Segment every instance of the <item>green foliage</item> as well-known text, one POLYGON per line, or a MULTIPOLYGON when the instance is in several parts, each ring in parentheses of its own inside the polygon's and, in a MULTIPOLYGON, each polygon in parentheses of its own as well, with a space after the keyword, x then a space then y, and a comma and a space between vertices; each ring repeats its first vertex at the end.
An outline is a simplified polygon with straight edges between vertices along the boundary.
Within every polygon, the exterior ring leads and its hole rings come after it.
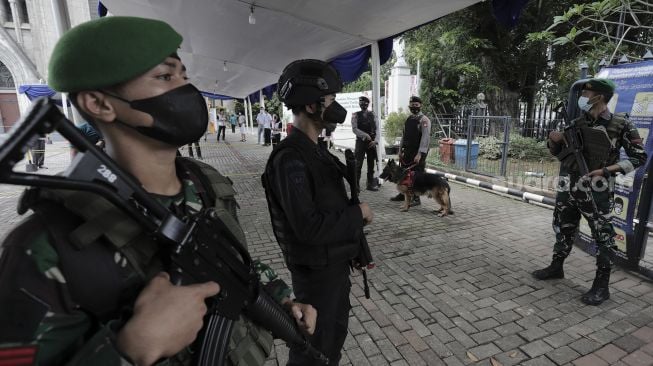
POLYGON ((235 100, 234 103, 234 113, 238 114, 239 113, 245 114, 245 110, 244 105, 240 100, 235 100))
POLYGON ((528 160, 533 160, 550 159, 551 155, 546 145, 546 141, 538 141, 534 138, 528 137, 524 137, 519 134, 514 133, 510 135, 509 153, 508 151, 508 156, 515 159, 528 160))
POLYGON ((266 100, 265 103, 266 109, 271 115, 275 114, 280 117, 281 117, 283 110, 283 106, 281 102, 278 97, 277 93, 275 92, 272 97, 272 99, 266 100))
MULTIPOLYGON (((492 15, 491 2, 480 2, 422 27, 410 31, 405 34, 407 61, 414 67, 420 60, 422 81, 420 94, 426 102, 423 108, 427 114, 455 112, 461 105, 471 105, 476 103, 476 96, 480 91, 485 94, 490 114, 516 116, 520 99, 532 104, 542 83, 550 73, 546 55, 547 46, 555 36, 552 32, 547 32, 547 19, 551 19, 572 4, 584 1, 561 0, 557 1, 531 1, 525 7, 515 28, 507 29, 501 26, 492 15)), ((575 34, 582 32, 580 27, 575 34)), ((560 54, 561 58, 569 56, 560 54)))
POLYGON ((501 158, 502 152, 500 142, 497 138, 493 136, 483 137, 476 139, 479 143, 479 155, 489 160, 497 160, 501 158))
POLYGON ((393 144, 397 137, 401 136, 403 132, 403 128, 406 120, 410 115, 401 111, 399 112, 393 112, 388 115, 386 119, 383 127, 384 135, 385 139, 388 144, 393 144))
MULTIPOLYGON (((508 151, 508 157, 515 159, 530 161, 551 160, 551 155, 544 141, 539 141, 530 137, 524 137, 513 132, 510 136, 510 141, 508 151)), ((502 141, 493 136, 478 138, 479 146, 479 155, 489 160, 497 160, 502 158, 502 141)))
POLYGON ((602 0, 598 1, 576 1, 570 4, 557 15, 553 17, 552 23, 544 30, 528 34, 528 42, 554 45, 554 60, 556 63, 550 81, 553 84, 562 80, 559 78, 569 76, 559 68, 568 68, 567 61, 573 61, 577 64, 582 61, 586 62, 589 66, 589 75, 595 74, 600 68, 599 63, 604 57, 609 63, 613 63, 624 54, 630 55, 631 59, 640 57, 653 42, 653 2, 642 0, 602 0))

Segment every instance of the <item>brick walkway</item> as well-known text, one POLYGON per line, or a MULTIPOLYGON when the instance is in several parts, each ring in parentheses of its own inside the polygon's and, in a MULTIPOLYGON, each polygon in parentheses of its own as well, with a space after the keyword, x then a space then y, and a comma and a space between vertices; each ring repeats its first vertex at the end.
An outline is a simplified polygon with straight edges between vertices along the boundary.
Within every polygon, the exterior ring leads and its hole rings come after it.
MULTIPOLYGON (((611 281, 611 299, 599 307, 584 306, 578 299, 592 283, 595 260, 576 248, 566 265, 566 279, 547 282, 534 281, 530 275, 532 270, 548 264, 554 239, 550 224, 553 211, 454 183, 452 189, 453 216, 439 218, 432 213, 437 204, 429 200, 405 213, 399 213, 398 204, 387 199, 396 194, 394 187, 387 184, 377 193, 362 191, 361 199, 370 203, 375 213, 375 222, 366 230, 378 267, 371 272, 372 300, 364 300, 360 275, 353 278, 352 310, 348 336, 343 353, 343 365, 609 365, 653 365, 653 286, 648 281, 619 269, 614 272, 611 281)), ((287 279, 288 275, 273 236, 260 178, 270 148, 237 141, 239 136, 227 133, 228 144, 216 144, 212 134, 207 142, 202 141, 204 159, 234 179, 241 208, 240 215, 253 255, 267 261, 287 279)), ((19 219, 15 216, 16 187, 0 187, 0 234, 19 219)), ((278 341, 273 357, 265 365, 285 365, 288 349, 278 341)))

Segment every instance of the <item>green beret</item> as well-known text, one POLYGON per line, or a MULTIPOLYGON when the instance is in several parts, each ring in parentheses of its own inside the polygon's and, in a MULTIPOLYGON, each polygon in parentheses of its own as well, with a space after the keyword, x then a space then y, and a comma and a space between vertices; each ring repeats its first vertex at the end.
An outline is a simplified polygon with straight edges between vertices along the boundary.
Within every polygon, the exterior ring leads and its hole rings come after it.
POLYGON ((589 90, 594 91, 600 93, 614 93, 616 86, 614 82, 610 80, 606 79, 598 78, 593 78, 583 85, 583 90, 589 90))
POLYGON ((176 52, 183 39, 168 23, 157 20, 134 17, 110 16, 80 24, 66 32, 55 45, 49 64, 49 85, 55 90, 62 92, 73 92, 96 89, 113 86, 132 79, 148 71, 176 52))

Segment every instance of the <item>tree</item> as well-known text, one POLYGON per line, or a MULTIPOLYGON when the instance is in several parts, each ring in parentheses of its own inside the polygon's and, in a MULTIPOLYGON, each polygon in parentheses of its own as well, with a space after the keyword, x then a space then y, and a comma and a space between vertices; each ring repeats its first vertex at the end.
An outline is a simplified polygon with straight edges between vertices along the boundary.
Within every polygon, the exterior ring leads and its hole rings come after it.
MULTIPOLYGON (((422 73, 421 95, 425 101, 425 110, 432 113, 452 112, 462 105, 474 103, 477 93, 485 93, 491 115, 519 116, 519 100, 527 102, 529 108, 528 115, 532 115, 537 96, 545 79, 550 72, 548 63, 546 43, 530 41, 528 33, 545 30, 548 26, 546 19, 550 19, 570 5, 571 0, 549 1, 530 1, 522 11, 520 20, 516 27, 508 30, 496 22, 492 14, 491 2, 481 2, 404 34, 407 48, 407 60, 412 67, 420 60, 422 73)), ((562 49, 556 56, 575 59, 573 52, 562 49)))
MULTIPOLYGON (((653 2, 642 0, 603 0, 586 3, 573 4, 554 17, 552 23, 543 31, 530 33, 528 37, 531 42, 549 44, 554 47, 554 55, 562 49, 573 50, 578 56, 574 59, 585 61, 588 65, 590 75, 598 72, 604 59, 609 64, 615 64, 621 55, 629 55, 631 59, 639 59, 653 43, 653 2)), ((556 70, 558 79, 569 78, 569 65, 562 65, 556 70)))

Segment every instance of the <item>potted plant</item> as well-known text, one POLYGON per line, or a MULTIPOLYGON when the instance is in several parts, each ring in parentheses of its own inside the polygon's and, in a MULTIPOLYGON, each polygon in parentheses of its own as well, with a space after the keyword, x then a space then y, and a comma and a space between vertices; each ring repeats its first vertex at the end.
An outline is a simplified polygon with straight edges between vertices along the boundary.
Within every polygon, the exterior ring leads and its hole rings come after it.
POLYGON ((383 129, 384 131, 384 139, 388 142, 388 146, 385 147, 385 151, 387 155, 394 155, 398 154, 399 146, 398 140, 399 141, 403 132, 403 128, 406 120, 408 118, 408 114, 400 110, 399 112, 393 112, 388 115, 385 121, 383 129))

